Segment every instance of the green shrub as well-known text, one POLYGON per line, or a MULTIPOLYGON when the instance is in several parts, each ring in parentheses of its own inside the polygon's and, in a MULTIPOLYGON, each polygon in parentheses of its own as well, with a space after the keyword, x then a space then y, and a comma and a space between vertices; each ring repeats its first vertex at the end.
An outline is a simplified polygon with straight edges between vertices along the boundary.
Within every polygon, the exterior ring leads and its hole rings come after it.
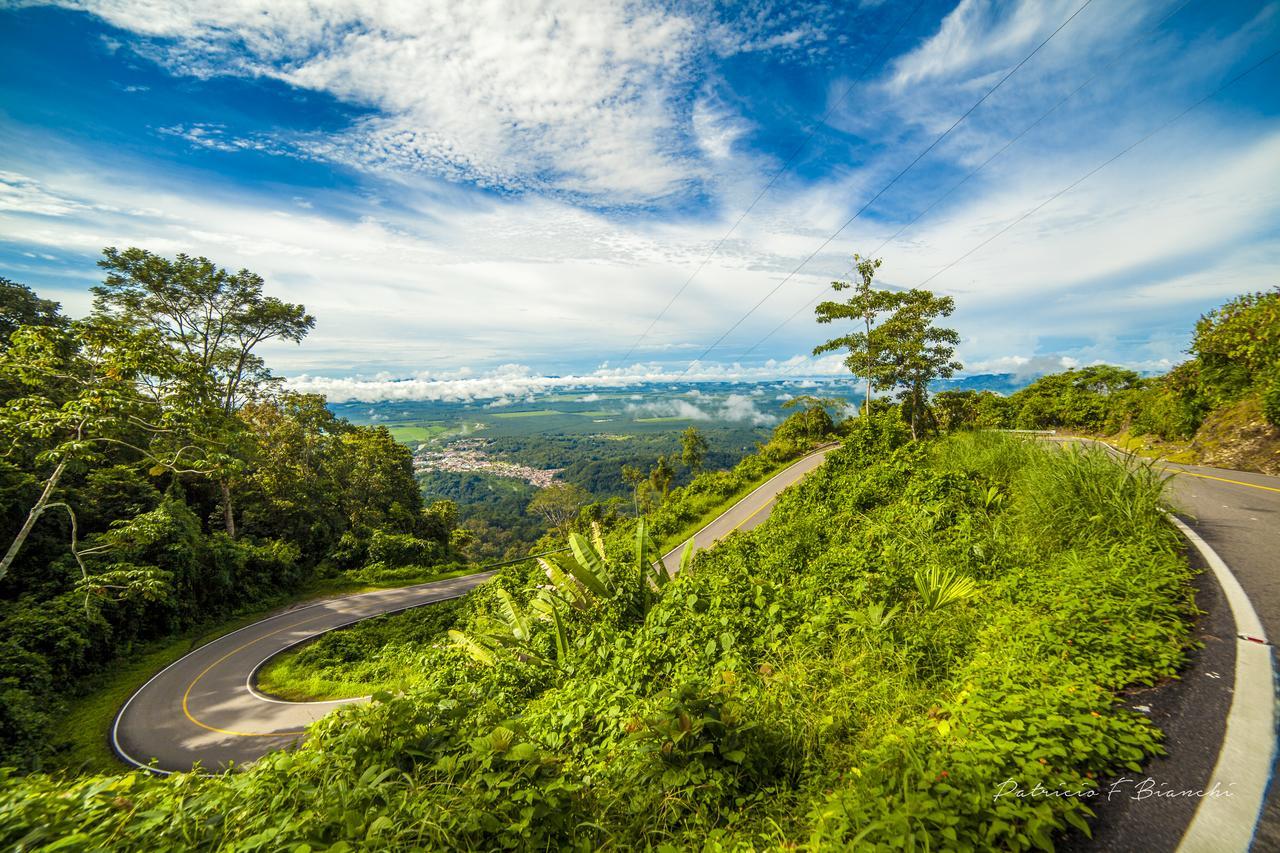
POLYGON ((1280 368, 1273 370, 1268 383, 1264 387, 1262 398, 1262 406, 1264 414, 1269 423, 1280 428, 1280 368))

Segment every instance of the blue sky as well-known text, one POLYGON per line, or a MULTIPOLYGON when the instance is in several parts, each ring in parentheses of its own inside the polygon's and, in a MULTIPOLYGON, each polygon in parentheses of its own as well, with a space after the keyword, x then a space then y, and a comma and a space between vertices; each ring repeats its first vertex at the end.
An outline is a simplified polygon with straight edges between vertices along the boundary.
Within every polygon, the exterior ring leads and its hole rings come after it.
POLYGON ((501 388, 513 376, 656 377, 678 374, 769 291, 773 295, 685 378, 744 378, 839 372, 838 363, 805 357, 824 332, 802 308, 849 268, 849 254, 874 250, 927 207, 929 212, 881 249, 883 284, 928 287, 955 296, 962 358, 970 372, 1029 372, 1105 360, 1157 371, 1180 360, 1196 316, 1236 293, 1280 285, 1280 58, 1268 62, 970 256, 968 252, 1074 181, 1280 47, 1280 4, 1255 2, 1070 0, 845 3, 367 2, 86 0, 59 4, 0 3, 0 272, 85 313, 101 247, 139 245, 167 255, 183 251, 264 274, 272 293, 307 304, 320 321, 310 340, 267 353, 277 370, 336 396, 375 397, 391 377, 401 397, 441 379, 501 388), (1006 73, 1077 10, 1071 22, 909 172, 809 261, 801 263, 1006 73), (801 143, 801 151, 713 255, 711 251, 801 143), (627 360, 622 358, 695 269, 698 274, 627 360), (941 201, 940 197, 1039 118, 1039 123, 941 201))

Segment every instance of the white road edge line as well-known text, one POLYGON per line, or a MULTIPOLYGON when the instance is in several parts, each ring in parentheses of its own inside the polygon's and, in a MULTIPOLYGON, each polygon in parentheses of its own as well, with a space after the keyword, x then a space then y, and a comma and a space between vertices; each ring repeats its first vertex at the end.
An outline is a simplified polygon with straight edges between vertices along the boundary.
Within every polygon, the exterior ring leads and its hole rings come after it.
POLYGON ((660 558, 665 565, 668 560, 678 560, 686 544, 691 540, 695 541, 699 535, 714 525, 727 515, 737 509, 754 495, 796 467, 813 457, 826 454, 832 450, 841 446, 840 442, 832 442, 818 448, 793 462, 771 476, 764 482, 738 500, 715 518, 699 529, 689 537, 683 540, 669 552, 660 558))
MULTIPOLYGON (((288 616, 292 616, 304 610, 325 606, 352 598, 412 590, 456 579, 447 578, 442 581, 431 581, 398 589, 394 588, 375 590, 350 596, 325 599, 304 606, 288 609, 215 638, 201 645, 175 660, 151 677, 140 687, 132 693, 117 713, 112 723, 110 743, 113 750, 121 759, 137 768, 161 775, 172 775, 175 771, 165 770, 137 760, 126 752, 119 740, 119 728, 121 720, 135 697, 142 693, 149 685, 188 657, 251 628, 258 627, 265 623, 288 616)), ((473 577, 473 575, 460 575, 456 578, 473 577)))
POLYGON ((1171 513, 1168 517, 1208 563, 1227 599, 1236 626, 1236 661, 1232 699, 1218 758, 1199 805, 1177 848, 1178 853, 1225 853, 1229 851, 1249 851, 1264 802, 1276 746, 1274 670, 1271 651, 1261 623, 1245 591, 1223 559, 1192 528, 1171 513), (1238 638, 1242 636, 1255 637, 1259 642, 1238 638))
POLYGON ((314 640, 323 635, 370 619, 399 614, 418 608, 453 600, 466 596, 491 578, 487 577, 468 589, 442 597, 419 602, 379 613, 355 618, 294 641, 270 654, 254 665, 246 679, 245 685, 248 691, 254 698, 267 703, 287 705, 327 705, 346 704, 369 700, 371 695, 331 700, 301 701, 293 701, 278 699, 262 693, 253 686, 257 674, 262 667, 274 658, 304 643, 314 640))

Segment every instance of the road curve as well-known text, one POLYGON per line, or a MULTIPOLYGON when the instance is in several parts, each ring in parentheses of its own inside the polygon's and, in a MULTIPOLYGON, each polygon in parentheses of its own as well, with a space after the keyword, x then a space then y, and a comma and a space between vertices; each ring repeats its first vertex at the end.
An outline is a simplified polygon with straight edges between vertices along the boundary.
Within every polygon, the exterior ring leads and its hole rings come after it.
MULTIPOLYGON (((341 704, 365 700, 353 699, 306 703, 285 702, 258 694, 251 684, 255 671, 272 656, 320 634, 362 620, 464 595, 494 574, 489 572, 407 587, 346 596, 292 609, 242 628, 213 641, 169 665, 130 697, 115 718, 110 736, 112 748, 126 763, 164 773, 189 771, 197 765, 206 770, 220 770, 247 763, 301 739, 307 726, 341 704)), ((758 487, 693 536, 696 547, 704 549, 735 530, 753 528, 766 519, 779 493, 817 467, 833 447, 826 447, 799 460, 758 487)), ((674 570, 684 543, 667 555, 667 565, 674 570)))
MULTIPOLYGON (((1274 733, 1268 730, 1246 744, 1249 761, 1214 767, 1226 754, 1224 737, 1243 714, 1268 716, 1267 699, 1237 709, 1235 699, 1241 685, 1230 678, 1239 665, 1233 645, 1252 651, 1256 646, 1238 636, 1228 611, 1225 623, 1197 638, 1206 646, 1183 679, 1192 698, 1179 712, 1187 719, 1160 722, 1166 728, 1168 757, 1150 762, 1144 772, 1163 779, 1169 790, 1208 790, 1211 775, 1227 777, 1235 802, 1266 786, 1261 812, 1253 827, 1253 851, 1280 850, 1280 791, 1274 733), (1270 779, 1243 767, 1257 757, 1272 767, 1270 779), (1213 693, 1221 692, 1221 707, 1214 707, 1213 693), (1219 718, 1228 708, 1227 725, 1219 718)), ((1169 477, 1169 494, 1174 510, 1228 567, 1251 606, 1266 638, 1280 637, 1280 477, 1157 460, 1153 463, 1169 477)), ((1242 828, 1247 839, 1249 826, 1231 825, 1216 831, 1197 827, 1196 840, 1183 833, 1199 804, 1201 811, 1229 802, 1225 799, 1182 800, 1153 797, 1124 811, 1123 826, 1102 827, 1088 849, 1169 851, 1218 853, 1242 847, 1231 842, 1242 828), (1207 846, 1198 839, 1211 835, 1207 846)), ((1072 436, 1055 439, 1067 443, 1083 441, 1107 445, 1072 436)), ((1274 646, 1265 644, 1275 667, 1274 646)), ((1201 604, 1203 610, 1214 610, 1212 604, 1201 604)), ((1202 621, 1213 622, 1212 613, 1202 621)))
POLYGON ((197 764, 208 770, 223 769, 233 763, 243 764, 300 739, 306 726, 338 705, 363 699, 308 703, 281 702, 254 692, 249 681, 258 667, 273 655, 322 633, 364 619, 461 596, 492 576, 492 571, 402 588, 345 596, 285 611, 216 639, 169 665, 130 697, 115 718, 111 733, 111 746, 127 763, 164 772, 190 771, 197 764))

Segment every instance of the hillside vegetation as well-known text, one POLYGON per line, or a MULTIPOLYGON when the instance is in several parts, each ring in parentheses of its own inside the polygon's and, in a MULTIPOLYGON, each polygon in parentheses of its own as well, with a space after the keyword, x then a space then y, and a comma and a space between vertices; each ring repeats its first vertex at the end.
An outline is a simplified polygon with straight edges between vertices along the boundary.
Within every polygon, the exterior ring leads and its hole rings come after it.
POLYGON ((1124 467, 1095 452, 1050 450, 997 434, 967 434, 930 443, 910 442, 895 411, 849 424, 844 447, 781 499, 768 522, 701 555, 669 584, 646 582, 650 552, 630 521, 621 521, 594 546, 581 537, 553 570, 527 563, 506 569, 462 603, 453 639, 400 647, 421 677, 401 694, 381 693, 367 706, 343 708, 315 725, 301 749, 267 756, 243 772, 212 777, 6 775, 0 781, 0 843, 36 849, 56 841, 75 847, 340 850, 358 848, 708 849, 893 847, 1046 849, 1060 832, 1087 827, 1084 799, 994 797, 1002 782, 1083 792, 1159 750, 1159 731, 1117 701, 1124 688, 1173 676, 1183 661, 1194 609, 1177 537, 1160 515, 1162 481, 1146 467, 1124 467))
POLYGON ((330 414, 322 397, 285 393, 252 347, 272 337, 300 340, 313 322, 301 306, 287 305, 262 294, 261 280, 245 271, 232 275, 202 259, 165 260, 135 249, 106 253, 107 283, 97 289, 94 315, 74 323, 27 288, 0 278, 0 538, 11 562, 0 568, 0 764, 29 770, 60 761, 65 732, 57 727, 70 701, 90 690, 115 665, 192 628, 283 601, 289 594, 432 577, 463 563, 456 536, 456 508, 447 501, 425 506, 414 478, 409 451, 384 428, 354 426, 330 414))
POLYGON ((1064 430, 1114 438, 1129 447, 1166 456, 1170 459, 1280 475, 1280 289, 1239 296, 1200 318, 1195 327, 1189 359, 1161 377, 1144 378, 1134 371, 1106 365, 1091 366, 1046 376, 1006 398, 991 392, 945 391, 934 395, 934 410, 942 429, 981 427, 1064 430))

